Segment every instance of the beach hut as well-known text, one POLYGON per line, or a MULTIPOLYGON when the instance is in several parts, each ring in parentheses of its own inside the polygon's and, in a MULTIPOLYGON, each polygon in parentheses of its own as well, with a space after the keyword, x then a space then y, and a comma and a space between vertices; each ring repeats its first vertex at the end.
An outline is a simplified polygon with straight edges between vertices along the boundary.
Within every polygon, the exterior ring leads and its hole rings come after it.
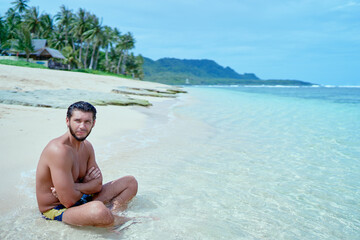
MULTIPOLYGON (((34 39, 33 38, 32 43, 34 50, 34 52, 30 53, 30 58, 34 59, 35 60, 50 60, 51 58, 56 59, 65 59, 65 58, 61 53, 61 52, 55 49, 51 48, 48 47, 46 39, 34 39)), ((19 56, 25 55, 25 53, 19 53, 19 56)))
MULTIPOLYGON (((45 39, 32 39, 32 43, 34 51, 30 53, 31 62, 33 62, 47 66, 49 66, 49 61, 52 63, 57 62, 57 60, 62 60, 66 58, 61 54, 61 52, 55 49, 51 48, 48 47, 47 40, 45 39)), ((11 48, 5 52, 7 52, 6 56, 7 55, 17 56, 20 58, 26 58, 26 53, 24 52, 18 52, 15 48, 11 48)), ((16 45, 16 41, 14 44, 16 45)))
POLYGON ((44 48, 38 49, 38 50, 30 54, 30 57, 34 59, 35 60, 48 60, 52 58, 57 59, 65 59, 65 58, 58 50, 46 47, 44 48))

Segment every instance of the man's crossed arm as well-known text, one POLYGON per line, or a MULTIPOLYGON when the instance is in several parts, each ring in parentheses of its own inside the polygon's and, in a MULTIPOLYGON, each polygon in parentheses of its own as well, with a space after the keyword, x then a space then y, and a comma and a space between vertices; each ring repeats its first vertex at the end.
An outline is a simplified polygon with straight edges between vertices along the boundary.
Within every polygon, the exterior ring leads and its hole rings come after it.
POLYGON ((94 166, 90 168, 89 168, 85 176, 80 183, 75 183, 75 189, 85 194, 91 194, 96 193, 101 191, 102 187, 102 176, 101 172, 99 168, 94 166))
MULTIPOLYGON (((81 192, 83 194, 91 194, 96 193, 101 191, 102 185, 102 175, 100 169, 97 167, 92 167, 87 170, 85 177, 82 180, 82 181, 78 183, 74 183, 74 190, 81 192)), ((56 190, 55 187, 51 187, 52 194, 57 198, 59 198, 56 190)))

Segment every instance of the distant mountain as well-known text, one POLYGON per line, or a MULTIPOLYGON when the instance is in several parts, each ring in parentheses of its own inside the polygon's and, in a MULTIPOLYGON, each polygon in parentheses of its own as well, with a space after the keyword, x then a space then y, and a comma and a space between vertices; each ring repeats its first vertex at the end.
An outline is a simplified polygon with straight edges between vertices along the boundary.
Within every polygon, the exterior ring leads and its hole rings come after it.
POLYGON ((208 59, 200 60, 182 60, 174 58, 164 58, 154 61, 148 58, 145 58, 144 66, 144 70, 145 76, 150 76, 157 75, 160 73, 171 72, 179 74, 187 74, 191 77, 212 78, 221 78, 244 79, 260 79, 254 74, 245 74, 243 75, 239 74, 229 67, 224 68, 212 60, 206 60, 208 59))
POLYGON ((193 85, 230 85, 234 84, 245 85, 311 85, 313 84, 295 80, 262 80, 252 73, 239 74, 229 67, 222 67, 214 61, 205 59, 203 60, 184 60, 173 58, 163 58, 156 61, 148 58, 144 57, 144 63, 143 67, 145 76, 144 80, 163 83, 167 84, 180 85, 192 84, 193 85))

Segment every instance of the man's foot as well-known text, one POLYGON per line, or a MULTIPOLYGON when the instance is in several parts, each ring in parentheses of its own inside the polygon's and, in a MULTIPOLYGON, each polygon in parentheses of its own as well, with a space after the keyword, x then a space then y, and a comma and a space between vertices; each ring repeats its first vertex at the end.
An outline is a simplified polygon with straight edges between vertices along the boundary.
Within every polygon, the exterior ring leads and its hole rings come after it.
POLYGON ((139 221, 134 218, 123 217, 115 215, 114 216, 114 224, 113 226, 109 228, 109 230, 115 233, 119 233, 121 231, 126 229, 132 225, 136 223, 140 223, 140 221, 139 221))
POLYGON ((111 211, 113 214, 117 214, 116 213, 125 211, 127 208, 128 204, 123 202, 123 201, 121 202, 117 200, 114 200, 112 201, 106 205, 111 211))

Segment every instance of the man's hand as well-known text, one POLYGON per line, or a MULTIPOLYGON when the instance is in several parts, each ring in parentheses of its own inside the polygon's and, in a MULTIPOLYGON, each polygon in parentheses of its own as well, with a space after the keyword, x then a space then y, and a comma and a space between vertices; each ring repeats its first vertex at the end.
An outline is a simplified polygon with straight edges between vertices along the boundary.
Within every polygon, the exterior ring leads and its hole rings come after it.
POLYGON ((97 166, 93 166, 88 169, 85 176, 84 177, 81 181, 74 184, 75 189, 80 192, 84 194, 91 194, 100 192, 102 188, 102 175, 100 170, 97 166))
POLYGON ((52 194, 58 199, 58 195, 56 191, 55 187, 51 187, 52 194))
POLYGON ((100 177, 101 176, 101 172, 99 168, 93 167, 91 167, 87 172, 82 182, 85 183, 86 183, 94 179, 96 179, 100 177))

